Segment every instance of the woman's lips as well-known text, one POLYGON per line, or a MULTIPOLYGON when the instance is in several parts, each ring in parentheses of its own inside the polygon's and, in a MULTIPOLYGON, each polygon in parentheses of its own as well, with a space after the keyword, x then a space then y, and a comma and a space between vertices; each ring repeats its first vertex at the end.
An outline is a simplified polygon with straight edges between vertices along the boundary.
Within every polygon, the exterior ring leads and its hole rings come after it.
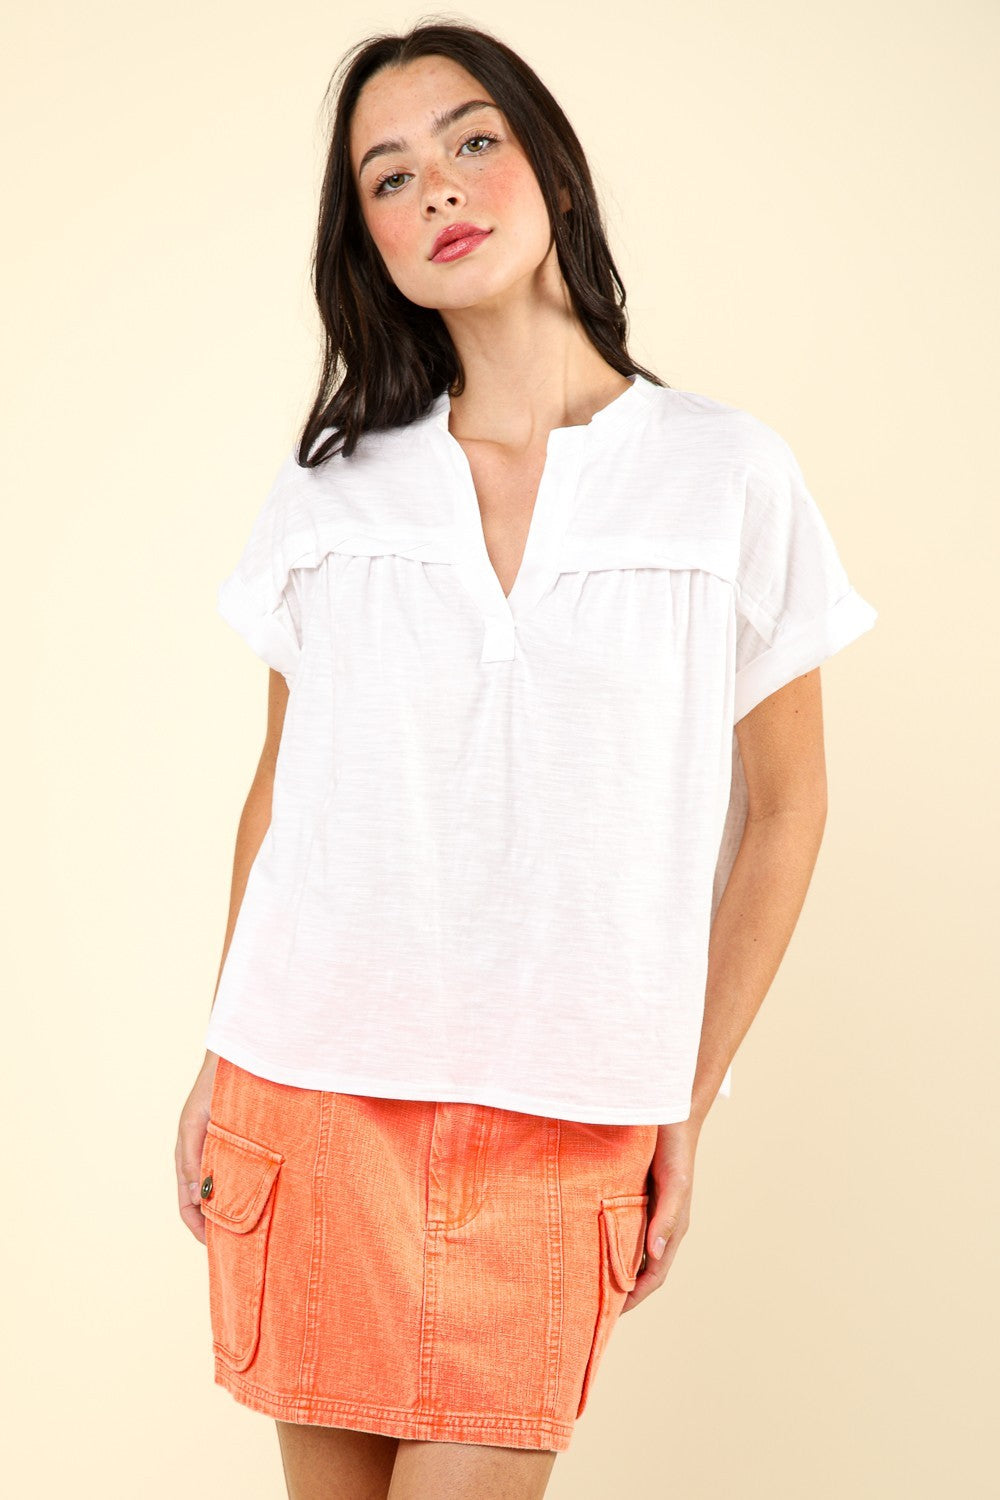
POLYGON ((436 262, 449 261, 460 257, 468 253, 487 237, 492 231, 488 230, 452 240, 446 244, 435 254, 430 258, 436 262))

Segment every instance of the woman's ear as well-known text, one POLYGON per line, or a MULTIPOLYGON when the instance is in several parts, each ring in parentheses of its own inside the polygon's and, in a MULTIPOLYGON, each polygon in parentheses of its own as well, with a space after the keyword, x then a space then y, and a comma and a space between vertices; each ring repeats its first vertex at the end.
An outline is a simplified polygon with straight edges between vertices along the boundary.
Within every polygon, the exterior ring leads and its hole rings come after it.
POLYGON ((568 187, 562 186, 559 190, 558 203, 560 212, 565 213, 572 208, 568 187))

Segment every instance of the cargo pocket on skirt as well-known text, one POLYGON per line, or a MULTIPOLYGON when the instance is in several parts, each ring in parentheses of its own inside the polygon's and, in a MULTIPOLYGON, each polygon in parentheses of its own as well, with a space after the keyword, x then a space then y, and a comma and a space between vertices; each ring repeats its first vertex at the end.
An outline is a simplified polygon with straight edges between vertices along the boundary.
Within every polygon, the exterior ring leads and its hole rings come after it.
POLYGON ((643 1256, 649 1197, 648 1193, 602 1198, 599 1218, 601 1255, 599 1308, 594 1335, 583 1381, 577 1417, 584 1412, 594 1379, 612 1330, 637 1279, 643 1256))
POLYGON ((235 1371, 245 1370, 255 1355, 259 1338, 269 1232, 273 1209, 275 1184, 284 1155, 227 1130, 209 1119, 201 1163, 201 1206, 205 1221, 209 1277, 210 1311, 214 1351, 235 1371))

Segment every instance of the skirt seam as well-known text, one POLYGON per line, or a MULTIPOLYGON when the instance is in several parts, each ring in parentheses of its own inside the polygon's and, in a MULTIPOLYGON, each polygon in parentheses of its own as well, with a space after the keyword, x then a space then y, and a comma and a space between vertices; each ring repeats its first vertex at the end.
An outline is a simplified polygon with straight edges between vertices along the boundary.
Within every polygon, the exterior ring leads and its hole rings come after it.
POLYGON ((464 1431, 519 1434, 529 1433, 561 1440, 559 1447, 568 1447, 574 1423, 559 1421, 544 1415, 466 1413, 454 1410, 419 1410, 345 1401, 314 1395, 279 1394, 255 1385, 219 1362, 216 1367, 215 1382, 270 1416, 282 1411, 306 1416, 324 1413, 392 1424, 415 1431, 420 1430, 437 1437, 452 1428, 464 1431))
POLYGON ((325 1181, 328 1165, 330 1130, 330 1117, 333 1107, 334 1095, 320 1092, 319 1099, 317 1140, 311 1182, 313 1231, 312 1235, 311 1256, 306 1292, 306 1307, 300 1361, 299 1388, 304 1394, 312 1391, 317 1367, 318 1330, 317 1321, 312 1314, 317 1295, 323 1262, 324 1242, 324 1216, 316 1211, 319 1183, 325 1181))

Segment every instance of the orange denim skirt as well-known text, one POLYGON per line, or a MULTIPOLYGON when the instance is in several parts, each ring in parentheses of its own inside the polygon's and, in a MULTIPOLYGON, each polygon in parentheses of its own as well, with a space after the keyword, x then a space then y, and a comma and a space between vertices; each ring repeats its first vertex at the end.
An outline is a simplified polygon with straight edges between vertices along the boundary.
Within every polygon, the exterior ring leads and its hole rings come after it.
POLYGON ((311 1090, 263 1079, 222 1057, 217 1065, 201 1168, 215 1381, 248 1407, 284 1421, 350 1428, 406 1438, 565 1451, 588 1400, 602 1356, 643 1261, 651 1165, 658 1126, 579 1123, 472 1103, 407 1100, 311 1090))

